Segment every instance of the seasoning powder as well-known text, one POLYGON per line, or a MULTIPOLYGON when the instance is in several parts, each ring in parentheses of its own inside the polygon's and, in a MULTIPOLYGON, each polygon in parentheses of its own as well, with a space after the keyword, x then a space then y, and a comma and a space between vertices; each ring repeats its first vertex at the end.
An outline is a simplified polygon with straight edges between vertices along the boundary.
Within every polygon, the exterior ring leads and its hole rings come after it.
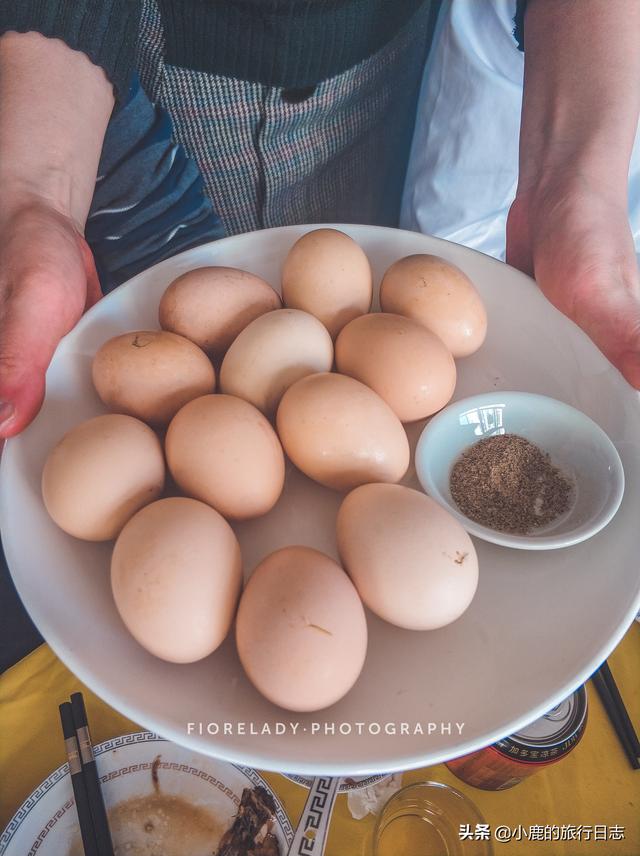
POLYGON ((473 445, 462 454, 452 468, 450 479, 450 491, 453 499, 463 514, 480 524, 493 529, 514 534, 529 534, 535 529, 549 524, 567 511, 572 500, 573 488, 568 478, 552 464, 548 455, 523 437, 507 433, 486 438, 473 445))

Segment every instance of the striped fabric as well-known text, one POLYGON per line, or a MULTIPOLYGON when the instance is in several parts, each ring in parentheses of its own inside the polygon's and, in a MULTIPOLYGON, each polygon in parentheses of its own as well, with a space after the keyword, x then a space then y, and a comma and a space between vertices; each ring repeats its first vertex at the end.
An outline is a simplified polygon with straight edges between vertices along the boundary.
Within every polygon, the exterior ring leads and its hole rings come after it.
POLYGON ((105 292, 159 261, 191 247, 224 236, 224 229, 203 189, 203 182, 196 165, 173 139, 171 121, 166 112, 151 104, 135 76, 124 104, 113 116, 106 134, 92 203, 85 229, 85 236, 92 249, 102 288, 105 292))
POLYGON ((197 162, 204 180, 204 187, 229 234, 287 224, 334 221, 397 225, 404 176, 414 121, 419 85, 432 25, 433 7, 427 2, 391 42, 380 51, 344 73, 323 82, 309 92, 283 90, 241 80, 179 68, 165 63, 163 26, 155 0, 144 0, 137 61, 141 81, 150 98, 166 109, 173 121, 175 138, 197 162))

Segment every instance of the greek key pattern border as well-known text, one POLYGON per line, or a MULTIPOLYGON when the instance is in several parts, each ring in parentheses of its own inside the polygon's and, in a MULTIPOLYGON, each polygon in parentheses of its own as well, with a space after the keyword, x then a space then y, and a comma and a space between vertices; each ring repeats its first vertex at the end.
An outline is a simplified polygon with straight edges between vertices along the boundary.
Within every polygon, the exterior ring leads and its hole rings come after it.
MULTIPOLYGON (((338 789, 338 793, 345 793, 350 791, 359 790, 372 786, 389 777, 393 774, 385 773, 383 774, 374 774, 364 778, 355 780, 344 778, 341 781, 338 789)), ((287 779, 309 790, 314 778, 290 773, 284 773, 283 776, 287 779)))
MULTIPOLYGON (((58 768, 39 785, 18 809, 10 821, 0 838, 0 856, 4 854, 17 830, 40 800, 62 779, 68 774, 68 764, 65 763, 58 768)), ((96 757, 119 748, 144 743, 168 743, 165 739, 152 732, 136 732, 107 740, 94 747, 94 753, 96 757)), ((276 807, 276 817, 289 845, 293 837, 293 828, 281 802, 258 772, 251 768, 235 764, 230 764, 256 786, 263 786, 274 796, 276 807)), ((238 806, 240 800, 227 786, 206 772, 185 764, 158 761, 159 768, 181 772, 197 776, 223 792, 238 806)), ((71 798, 48 820, 29 850, 27 856, 35 856, 49 833, 75 803, 71 798)), ((151 769, 153 762, 143 762, 122 767, 100 777, 102 783, 114 780, 126 774, 151 769)))
POLYGON ((290 852, 292 856, 312 856, 323 851, 332 813, 334 797, 339 787, 336 779, 329 777, 319 777, 314 783, 307 799, 296 835, 290 852))
MULTIPOLYGON (((49 790, 68 774, 68 764, 66 763, 57 769, 34 790, 16 812, 5 829, 0 840, 0 856, 4 853, 14 834, 35 806, 49 790)), ((57 814, 61 816, 73 802, 69 800, 65 805, 57 814)), ((55 825, 59 817, 57 817, 51 825, 55 825)))

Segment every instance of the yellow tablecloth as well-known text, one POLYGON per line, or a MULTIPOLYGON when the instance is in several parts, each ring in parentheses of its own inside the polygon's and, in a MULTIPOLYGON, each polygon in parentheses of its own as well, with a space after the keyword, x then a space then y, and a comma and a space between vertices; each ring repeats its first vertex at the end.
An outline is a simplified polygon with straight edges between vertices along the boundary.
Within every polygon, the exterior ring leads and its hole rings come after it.
MULTIPOLYGON (((624 826, 625 840, 589 841, 523 841, 506 844, 494 843, 495 856, 579 856, 593 853, 602 856, 640 856, 640 772, 630 768, 594 689, 589 685, 589 721, 585 736, 573 753, 556 765, 543 770, 509 791, 487 792, 466 786, 441 765, 404 774, 404 784, 430 779, 455 785, 475 802, 492 828, 500 825, 529 827, 536 824, 624 826)), ((38 783, 65 760, 59 725, 57 705, 79 688, 85 693, 94 742, 140 729, 92 695, 44 645, 3 675, 0 684, 0 823, 3 828, 17 807, 38 783)), ((334 812, 326 856, 370 856, 373 817, 356 822, 349 813, 345 797, 341 796, 334 812)), ((637 687, 640 670, 640 625, 634 625, 609 660, 635 726, 640 728, 640 694, 637 687)), ((277 774, 264 774, 280 797, 295 825, 303 806, 307 792, 277 774)))

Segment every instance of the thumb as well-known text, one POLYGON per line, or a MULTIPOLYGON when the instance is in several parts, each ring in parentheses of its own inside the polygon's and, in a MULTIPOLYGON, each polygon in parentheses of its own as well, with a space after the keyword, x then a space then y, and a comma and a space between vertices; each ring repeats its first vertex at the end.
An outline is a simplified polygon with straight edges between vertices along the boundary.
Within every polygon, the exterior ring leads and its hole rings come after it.
POLYGON ((48 228, 39 230, 36 237, 27 227, 19 230, 17 241, 9 241, 3 248, 0 269, 0 439, 16 435, 30 423, 40 408, 45 393, 45 374, 59 341, 74 325, 82 313, 87 299, 87 280, 90 272, 85 265, 83 241, 71 228, 55 223, 48 228))
POLYGON ((7 438, 20 432, 36 415, 41 405, 45 390, 45 373, 54 351, 65 330, 65 325, 52 311, 51 301, 45 297, 46 288, 52 286, 49 275, 41 273, 23 278, 14 284, 4 302, 0 319, 0 437, 7 438))
POLYGON ((79 237, 79 247, 81 254, 86 276, 86 299, 84 309, 85 311, 99 301, 103 295, 99 278, 93 254, 85 239, 79 237))
POLYGON ((633 387, 640 390, 640 302, 637 273, 632 271, 626 277, 617 269, 603 273, 597 282, 586 276, 574 289, 573 305, 567 314, 583 328, 608 359, 614 364, 633 387))

